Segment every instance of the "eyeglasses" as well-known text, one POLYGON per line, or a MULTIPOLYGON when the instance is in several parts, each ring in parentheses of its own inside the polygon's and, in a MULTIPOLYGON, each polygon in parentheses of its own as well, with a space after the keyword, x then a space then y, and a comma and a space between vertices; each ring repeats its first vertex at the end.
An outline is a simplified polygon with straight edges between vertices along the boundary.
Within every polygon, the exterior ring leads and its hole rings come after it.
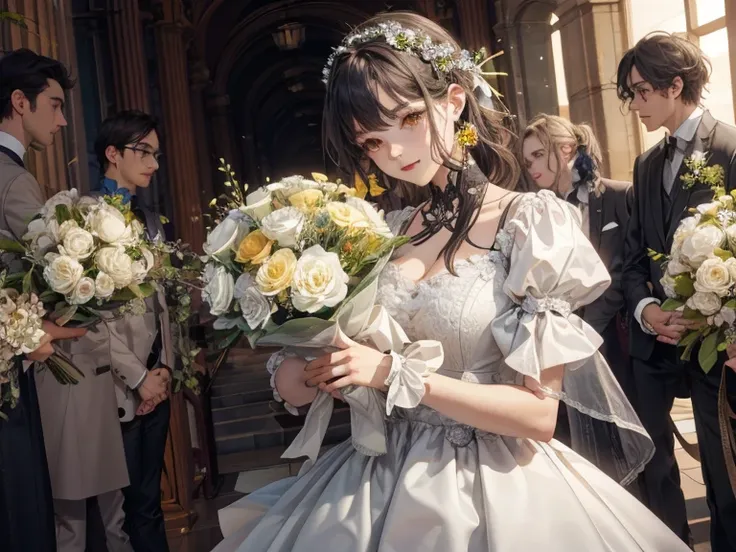
POLYGON ((151 157, 158 162, 163 154, 161 151, 153 151, 149 149, 138 146, 125 146, 123 149, 131 150, 137 154, 140 159, 144 161, 151 158, 151 157))

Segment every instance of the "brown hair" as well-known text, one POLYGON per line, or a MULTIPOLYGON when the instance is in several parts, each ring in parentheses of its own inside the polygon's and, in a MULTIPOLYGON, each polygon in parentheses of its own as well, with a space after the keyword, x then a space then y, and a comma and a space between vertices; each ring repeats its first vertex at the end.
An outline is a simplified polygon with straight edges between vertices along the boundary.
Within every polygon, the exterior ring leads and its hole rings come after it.
MULTIPOLYGON (((366 131, 377 131, 386 127, 393 114, 381 104, 378 98, 378 89, 384 90, 399 106, 408 101, 423 100, 429 109, 435 102, 445 99, 450 85, 457 84, 466 91, 466 106, 460 119, 476 126, 479 138, 477 145, 469 152, 483 172, 494 184, 512 190, 519 180, 520 168, 510 145, 514 137, 505 113, 483 109, 474 95, 473 73, 456 69, 447 73, 434 71, 432 66, 414 54, 394 49, 381 37, 347 49, 334 60, 328 81, 323 120, 323 133, 326 152, 337 165, 348 174, 360 173, 365 179, 365 151, 357 144, 355 124, 366 131)), ((444 259, 448 270, 453 273, 454 255, 465 240, 478 215, 484 193, 468 194, 465 186, 459 183, 458 214, 452 235, 444 249, 444 259)), ((460 46, 441 26, 417 14, 405 11, 378 14, 360 26, 356 31, 392 20, 409 29, 421 30, 436 44, 448 43, 459 52, 460 46)), ((428 197, 429 187, 419 187, 390 178, 375 167, 371 167, 388 187, 404 197, 411 194, 412 204, 428 197)), ((433 118, 429 117, 433 150, 447 167, 458 168, 442 145, 433 118)))
POLYGON ((525 140, 531 136, 537 137, 546 149, 550 158, 553 154, 557 161, 558 169, 553 186, 553 191, 559 195, 560 168, 564 162, 560 155, 560 151, 563 146, 569 146, 571 150, 571 159, 579 147, 583 147, 585 151, 594 161, 594 193, 600 196, 602 185, 600 178, 600 169, 602 162, 602 155, 600 145, 590 126, 586 124, 574 124, 565 118, 553 115, 541 114, 533 119, 525 129, 521 143, 522 148, 525 140))
POLYGON ((663 91, 669 88, 676 77, 680 77, 683 82, 681 97, 685 104, 699 104, 710 79, 712 66, 709 60, 698 46, 681 37, 663 32, 654 32, 644 37, 632 48, 626 52, 619 64, 617 78, 617 95, 623 102, 628 103, 634 98, 635 92, 629 85, 629 79, 632 70, 635 66, 641 75, 656 91, 663 91))

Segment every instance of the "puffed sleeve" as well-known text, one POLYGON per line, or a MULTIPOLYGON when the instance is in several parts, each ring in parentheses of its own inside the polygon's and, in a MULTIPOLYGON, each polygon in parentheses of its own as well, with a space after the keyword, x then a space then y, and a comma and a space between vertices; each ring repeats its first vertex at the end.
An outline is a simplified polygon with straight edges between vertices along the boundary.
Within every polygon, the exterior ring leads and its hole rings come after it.
POLYGON ((515 370, 538 381, 543 370, 560 365, 572 365, 592 356, 603 342, 600 336, 574 312, 578 309, 592 302, 602 294, 610 283, 610 276, 595 250, 578 225, 573 207, 546 190, 536 194, 526 194, 517 200, 501 233, 506 242, 509 270, 503 289, 517 306, 496 319, 493 324, 493 334, 505 356, 506 363, 515 370))
POLYGON ((558 366, 564 366, 561 392, 541 387, 543 393, 567 403, 573 449, 585 456, 614 458, 617 479, 624 485, 632 481, 654 454, 653 444, 602 355, 597 351, 603 341, 595 330, 576 314, 577 309, 591 303, 601 295, 610 283, 610 276, 593 247, 580 229, 573 207, 546 190, 535 194, 523 194, 514 203, 497 240, 508 262, 508 272, 503 291, 513 300, 513 306, 491 322, 491 331, 510 368, 539 382, 543 370, 558 366), (612 438, 610 432, 596 432, 591 424, 593 418, 616 425, 618 437, 612 438))

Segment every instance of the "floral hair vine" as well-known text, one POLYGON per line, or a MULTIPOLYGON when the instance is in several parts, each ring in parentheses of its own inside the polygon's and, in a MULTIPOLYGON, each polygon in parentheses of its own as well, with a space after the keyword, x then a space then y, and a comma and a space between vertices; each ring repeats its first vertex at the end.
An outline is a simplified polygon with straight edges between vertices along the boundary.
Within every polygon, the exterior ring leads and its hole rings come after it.
POLYGON ((450 72, 456 69, 473 73, 476 78, 475 87, 481 87, 488 96, 494 93, 500 96, 481 76, 506 76, 506 73, 492 72, 482 72, 481 67, 489 61, 504 53, 499 52, 487 58, 485 48, 473 53, 463 49, 458 52, 453 46, 447 43, 435 44, 427 34, 419 30, 408 29, 396 22, 388 21, 348 35, 343 40, 340 46, 334 48, 323 70, 323 83, 328 84, 334 62, 337 57, 355 46, 383 37, 390 46, 397 50, 410 53, 431 64, 437 74, 450 72))

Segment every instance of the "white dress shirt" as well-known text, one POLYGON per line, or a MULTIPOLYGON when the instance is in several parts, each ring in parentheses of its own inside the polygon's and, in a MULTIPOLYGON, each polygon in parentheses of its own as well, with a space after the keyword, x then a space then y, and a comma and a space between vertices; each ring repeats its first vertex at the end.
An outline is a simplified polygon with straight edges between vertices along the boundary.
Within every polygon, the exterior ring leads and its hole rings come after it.
POLYGON ((26 149, 20 141, 10 134, 0 130, 0 146, 3 146, 9 149, 18 155, 22 160, 26 153, 26 149))
MULTIPOLYGON (((683 122, 673 135, 678 139, 678 146, 671 160, 664 163, 662 184, 669 195, 672 191, 676 177, 684 160, 685 152, 688 143, 692 141, 700 124, 704 112, 702 108, 698 107, 693 112, 686 121, 683 122)), ((640 325, 644 332, 656 336, 656 332, 651 331, 643 322, 642 313, 645 307, 652 303, 661 304, 659 300, 653 297, 648 297, 639 302, 634 312, 634 318, 640 325)))

